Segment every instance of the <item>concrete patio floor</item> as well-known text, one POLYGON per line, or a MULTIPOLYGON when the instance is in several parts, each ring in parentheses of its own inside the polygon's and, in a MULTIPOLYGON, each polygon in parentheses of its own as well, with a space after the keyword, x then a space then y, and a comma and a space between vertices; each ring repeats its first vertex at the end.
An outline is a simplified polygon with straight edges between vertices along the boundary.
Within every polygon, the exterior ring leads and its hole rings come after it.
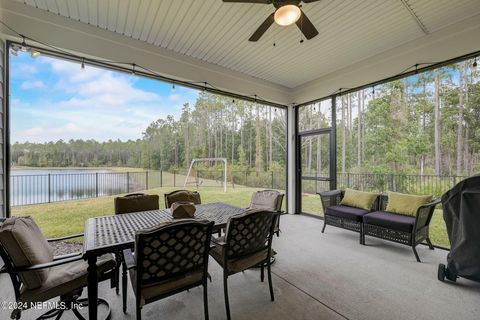
MULTIPOLYGON (((307 216, 282 216, 280 237, 274 239, 274 248, 278 253, 276 262, 273 267, 273 279, 276 301, 270 302, 267 282, 261 283, 259 270, 251 270, 229 277, 230 305, 233 319, 421 319, 477 319, 480 312, 480 284, 461 279, 456 284, 439 282, 436 277, 438 263, 446 261, 447 252, 439 249, 432 251, 421 245, 418 250, 423 263, 417 263, 410 247, 367 237, 365 246, 358 244, 358 234, 333 227, 327 227, 325 234, 320 233, 323 221, 307 216)), ((202 288, 191 290, 145 306, 142 312, 143 319, 203 319, 202 288)), ((225 319, 222 277, 221 268, 211 258, 209 269, 213 279, 209 286, 209 303, 210 319, 225 319)), ((112 308, 112 319, 135 319, 133 292, 129 286, 128 313, 123 315, 120 299, 105 281, 100 287, 100 296, 108 300, 112 308)), ((9 277, 3 274, 0 278, 0 296, 2 301, 12 301, 13 293, 9 277)), ((22 313, 22 319, 33 319, 43 312, 28 310, 22 313)), ((10 314, 8 310, 0 310, 0 319, 8 319, 10 314)), ((72 314, 67 312, 62 319, 73 319, 72 314)))

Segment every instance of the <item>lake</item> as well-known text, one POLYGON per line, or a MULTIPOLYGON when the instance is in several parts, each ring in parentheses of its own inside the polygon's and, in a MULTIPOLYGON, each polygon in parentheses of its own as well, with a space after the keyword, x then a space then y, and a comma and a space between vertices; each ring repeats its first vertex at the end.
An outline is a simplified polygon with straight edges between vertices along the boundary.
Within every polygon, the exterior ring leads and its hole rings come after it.
POLYGON ((10 172, 10 205, 13 206, 44 203, 95 197, 119 194, 143 189, 145 187, 147 178, 143 172, 116 172, 106 169, 12 169, 10 172))

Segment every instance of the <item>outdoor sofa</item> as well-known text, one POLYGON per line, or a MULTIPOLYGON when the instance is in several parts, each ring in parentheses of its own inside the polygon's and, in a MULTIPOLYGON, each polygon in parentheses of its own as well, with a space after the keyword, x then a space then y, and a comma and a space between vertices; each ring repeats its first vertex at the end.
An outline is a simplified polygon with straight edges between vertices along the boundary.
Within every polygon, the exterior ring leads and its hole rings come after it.
MULTIPOLYGON (((335 190, 319 193, 324 211, 324 226, 321 233, 323 233, 327 224, 350 230, 355 231, 360 233, 360 244, 365 244, 365 236, 371 236, 407 245, 411 246, 417 261, 421 262, 415 247, 424 241, 428 244, 429 248, 433 250, 433 246, 429 237, 429 225, 433 215, 436 205, 441 201, 437 200, 432 201, 432 196, 423 196, 411 195, 393 192, 379 194, 373 203, 371 210, 365 207, 361 208, 345 205, 343 200, 345 196, 345 191, 341 190, 335 190)), ((356 195, 362 195, 358 191, 352 190, 356 195)), ((347 189, 347 193, 351 191, 347 189)))

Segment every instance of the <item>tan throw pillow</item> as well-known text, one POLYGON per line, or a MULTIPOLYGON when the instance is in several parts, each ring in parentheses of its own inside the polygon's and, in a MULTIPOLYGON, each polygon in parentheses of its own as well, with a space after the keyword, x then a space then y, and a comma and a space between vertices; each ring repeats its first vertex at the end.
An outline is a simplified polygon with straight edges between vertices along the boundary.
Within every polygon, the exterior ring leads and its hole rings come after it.
POLYGON ((346 188, 345 194, 340 204, 343 205, 359 208, 367 210, 371 210, 378 196, 376 193, 360 191, 346 188))
POLYGON ((387 206, 385 210, 389 212, 412 216, 416 216, 418 208, 423 205, 428 203, 432 200, 432 196, 428 195, 416 195, 406 194, 388 191, 388 201, 387 206))
MULTIPOLYGON (((7 219, 0 227, 0 241, 7 251, 16 267, 22 267, 51 262, 53 259, 53 249, 48 243, 46 239, 34 220, 30 217, 12 217, 7 219)), ((49 273, 50 268, 24 272, 19 275, 28 289, 34 289, 40 287, 47 278, 49 273)))

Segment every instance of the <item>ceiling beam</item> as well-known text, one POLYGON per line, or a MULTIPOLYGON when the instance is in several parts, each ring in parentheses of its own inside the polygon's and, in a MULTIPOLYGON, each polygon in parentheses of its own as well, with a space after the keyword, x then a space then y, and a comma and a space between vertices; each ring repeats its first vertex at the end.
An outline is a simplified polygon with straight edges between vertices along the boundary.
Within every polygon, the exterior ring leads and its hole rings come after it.
POLYGON ((400 0, 402 4, 407 10, 414 19, 417 24, 425 35, 427 35, 430 33, 426 26, 425 25, 420 19, 408 3, 407 0, 400 0))

